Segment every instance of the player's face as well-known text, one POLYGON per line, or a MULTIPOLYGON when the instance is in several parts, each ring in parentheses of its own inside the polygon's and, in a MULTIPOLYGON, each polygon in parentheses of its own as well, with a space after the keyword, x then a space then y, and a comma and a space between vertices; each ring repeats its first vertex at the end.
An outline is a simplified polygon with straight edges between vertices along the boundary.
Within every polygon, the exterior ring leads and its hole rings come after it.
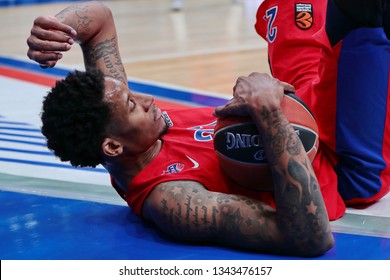
POLYGON ((141 94, 135 94, 130 91, 126 85, 119 81, 111 78, 105 78, 105 100, 112 104, 113 121, 110 126, 110 131, 112 137, 123 143, 127 151, 135 154, 144 152, 155 143, 166 130, 166 125, 161 115, 161 111, 154 103, 154 99, 151 95, 141 94))

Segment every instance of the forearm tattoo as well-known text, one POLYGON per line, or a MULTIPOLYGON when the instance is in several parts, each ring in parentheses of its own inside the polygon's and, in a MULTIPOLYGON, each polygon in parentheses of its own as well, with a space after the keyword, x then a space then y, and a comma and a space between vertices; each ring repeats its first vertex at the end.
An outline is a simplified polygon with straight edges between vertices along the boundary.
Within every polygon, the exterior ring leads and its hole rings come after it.
POLYGON ((283 154, 286 150, 290 155, 297 155, 301 152, 302 148, 302 144, 299 139, 298 135, 295 132, 292 127, 289 123, 286 118, 281 118, 282 113, 280 109, 278 110, 271 111, 264 107, 261 112, 261 116, 267 125, 266 137, 265 146, 269 146, 270 151, 267 156, 268 160, 271 164, 276 164, 278 160, 283 154))
POLYGON ((125 70, 122 63, 117 47, 117 41, 115 37, 113 37, 97 44, 87 49, 84 53, 84 58, 88 67, 87 70, 95 70, 97 67, 97 62, 102 61, 106 69, 105 75, 112 77, 126 83, 125 76, 125 70))
POLYGON ((280 118, 281 110, 271 112, 264 108, 261 115, 267 124, 267 129, 266 136, 268 140, 265 144, 269 149, 267 157, 270 153, 273 166, 272 170, 275 190, 274 191, 277 206, 278 216, 278 225, 282 232, 289 233, 287 238, 294 247, 302 248, 302 250, 307 250, 309 246, 316 246, 314 240, 320 240, 330 232, 327 214, 320 189, 309 160, 305 156, 305 152, 302 144, 298 136, 285 117, 280 118), (312 233, 312 239, 308 239, 308 232, 312 233), (283 155, 284 160, 280 160, 283 155))
MULTIPOLYGON (((117 39, 114 30, 110 38, 101 41, 93 44, 89 42, 89 37, 93 35, 91 30, 97 29, 92 25, 96 24, 96 19, 92 16, 91 7, 84 5, 77 5, 66 8, 55 17, 62 21, 66 20, 66 23, 76 30, 79 38, 88 38, 87 42, 81 42, 86 68, 88 71, 93 70, 101 70, 104 74, 104 75, 112 77, 121 81, 127 83, 125 70, 123 66, 119 52, 117 39)), ((93 32, 98 32, 98 30, 93 32)))

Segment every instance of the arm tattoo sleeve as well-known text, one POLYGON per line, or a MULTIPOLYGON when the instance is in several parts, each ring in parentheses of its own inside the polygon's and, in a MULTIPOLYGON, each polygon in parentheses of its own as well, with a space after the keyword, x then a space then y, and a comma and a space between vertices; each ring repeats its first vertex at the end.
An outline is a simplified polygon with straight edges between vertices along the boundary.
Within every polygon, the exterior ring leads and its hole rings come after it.
POLYGON ((112 77, 126 83, 126 80, 124 80, 125 72, 117 46, 117 41, 115 37, 106 40, 88 48, 84 53, 84 58, 86 62, 87 70, 93 70, 97 68, 97 62, 102 61, 106 70, 104 74, 112 77))

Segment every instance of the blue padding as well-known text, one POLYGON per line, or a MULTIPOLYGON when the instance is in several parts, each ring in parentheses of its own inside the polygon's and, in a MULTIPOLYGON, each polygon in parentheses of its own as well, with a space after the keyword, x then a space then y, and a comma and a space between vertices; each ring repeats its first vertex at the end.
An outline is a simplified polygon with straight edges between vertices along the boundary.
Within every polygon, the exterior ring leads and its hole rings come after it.
MULTIPOLYGON (((126 207, 92 202, 0 191, 1 208, 0 213, 0 234, 1 238, 0 259, 20 259, 91 260, 113 260, 126 259, 130 260, 169 259, 201 260, 208 259, 266 259, 270 260, 285 259, 297 259, 263 254, 243 252, 214 246, 181 244, 169 239, 152 226, 143 222, 126 207)), ((353 259, 390 259, 390 239, 335 233, 336 246, 325 255, 317 259, 353 259)))
POLYGON ((0 7, 12 6, 31 5, 42 4, 60 2, 78 2, 81 0, 1 0, 0 3, 0 7))
POLYGON ((16 68, 25 71, 30 71, 34 73, 37 73, 51 76, 56 77, 65 77, 69 71, 70 70, 63 69, 58 67, 52 68, 42 69, 39 65, 38 63, 34 63, 7 57, 5 56, 0 56, 0 65, 4 65, 4 66, 16 68))

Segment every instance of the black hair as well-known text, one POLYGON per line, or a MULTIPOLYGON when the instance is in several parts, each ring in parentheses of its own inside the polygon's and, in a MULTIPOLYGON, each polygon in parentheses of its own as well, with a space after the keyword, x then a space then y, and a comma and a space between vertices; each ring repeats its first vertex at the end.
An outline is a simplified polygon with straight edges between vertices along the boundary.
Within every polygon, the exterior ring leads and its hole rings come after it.
POLYGON ((65 79, 58 81, 44 99, 41 116, 42 124, 42 132, 47 140, 47 146, 62 161, 69 161, 73 166, 80 167, 95 167, 102 162, 102 154, 101 145, 106 136, 106 131, 111 119, 111 109, 109 104, 104 101, 104 75, 99 71, 90 71, 86 72, 76 71, 68 74, 65 79))

